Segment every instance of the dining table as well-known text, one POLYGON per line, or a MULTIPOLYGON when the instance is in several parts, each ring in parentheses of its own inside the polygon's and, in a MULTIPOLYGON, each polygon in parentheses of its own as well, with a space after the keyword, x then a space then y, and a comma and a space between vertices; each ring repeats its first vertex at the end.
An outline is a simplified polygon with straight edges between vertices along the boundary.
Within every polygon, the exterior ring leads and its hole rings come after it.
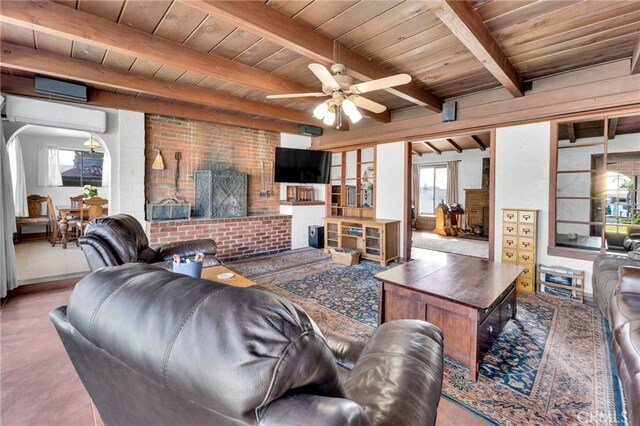
MULTIPOLYGON (((67 243, 71 241, 68 237, 68 227, 69 229, 68 217, 80 217, 82 211, 83 215, 88 215, 89 206, 84 206, 81 210, 80 206, 63 205, 61 206, 55 206, 58 210, 60 218, 59 223, 59 228, 61 236, 61 240, 62 248, 65 249, 67 248, 67 243)), ((103 207, 103 215, 108 215, 108 207, 103 207)), ((56 237, 54 233, 54 237, 53 241, 56 241, 56 237)))

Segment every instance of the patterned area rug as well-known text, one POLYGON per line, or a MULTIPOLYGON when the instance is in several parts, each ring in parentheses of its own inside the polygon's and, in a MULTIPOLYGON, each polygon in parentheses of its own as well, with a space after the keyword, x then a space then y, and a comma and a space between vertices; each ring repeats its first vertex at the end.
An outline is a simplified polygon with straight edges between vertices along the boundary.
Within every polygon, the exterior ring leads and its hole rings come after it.
MULTIPOLYGON (((457 403, 490 423, 509 425, 625 424, 620 386, 609 344, 608 324, 597 308, 544 295, 519 294, 517 318, 508 323, 481 363, 479 380, 475 383, 468 379, 468 369, 452 360, 446 358, 443 388, 443 396, 457 403)), ((343 266, 335 263, 320 250, 304 249, 229 263, 230 268, 251 279, 268 290, 284 296, 303 307, 319 325, 358 338, 367 338, 376 326, 378 300, 377 283, 372 275, 384 269, 376 263, 366 262, 353 266, 343 266)))

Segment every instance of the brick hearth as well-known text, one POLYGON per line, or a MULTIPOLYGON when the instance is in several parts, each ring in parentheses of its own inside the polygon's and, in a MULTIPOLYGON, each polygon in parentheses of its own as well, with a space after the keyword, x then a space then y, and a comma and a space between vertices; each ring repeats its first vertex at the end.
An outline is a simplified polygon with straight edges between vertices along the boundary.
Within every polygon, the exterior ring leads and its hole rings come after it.
POLYGON ((216 219, 199 219, 168 221, 155 221, 146 223, 151 246, 169 242, 188 240, 198 238, 212 238, 218 243, 218 257, 223 260, 230 260, 253 255, 272 253, 291 249, 291 216, 285 215, 272 215, 268 216, 251 216, 238 218, 216 219))

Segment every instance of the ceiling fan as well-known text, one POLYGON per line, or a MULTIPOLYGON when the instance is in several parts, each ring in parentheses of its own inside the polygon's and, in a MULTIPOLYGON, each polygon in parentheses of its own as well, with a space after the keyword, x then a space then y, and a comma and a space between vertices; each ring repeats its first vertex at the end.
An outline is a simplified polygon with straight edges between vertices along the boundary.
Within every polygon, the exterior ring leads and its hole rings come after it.
MULTIPOLYGON (((360 96, 361 94, 405 84, 411 82, 411 76, 405 73, 361 83, 353 84, 353 78, 344 73, 346 67, 342 64, 333 64, 330 72, 323 64, 308 64, 310 69, 322 83, 322 92, 275 95, 268 95, 267 99, 275 99, 305 97, 320 97, 331 96, 331 98, 318 105, 313 112, 314 117, 321 120, 328 126, 333 126, 336 121, 336 115, 340 116, 343 111, 354 124, 361 120, 362 116, 357 107, 377 113, 386 111, 386 106, 360 96)), ((338 120, 338 128, 340 125, 340 120, 338 120)))

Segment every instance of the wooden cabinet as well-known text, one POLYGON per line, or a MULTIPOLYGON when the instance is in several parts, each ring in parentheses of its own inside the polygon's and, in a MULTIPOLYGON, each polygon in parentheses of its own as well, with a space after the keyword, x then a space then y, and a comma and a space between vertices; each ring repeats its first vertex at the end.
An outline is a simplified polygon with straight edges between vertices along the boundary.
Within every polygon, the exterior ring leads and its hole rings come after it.
POLYGON ((337 216, 367 218, 373 218, 375 214, 375 201, 374 197, 375 177, 375 148, 368 147, 344 152, 333 153, 331 161, 331 176, 330 183, 327 187, 327 216, 337 216))
POLYGON ((523 266, 525 270, 520 276, 517 281, 517 291, 535 292, 536 247, 537 227, 537 210, 503 209, 503 223, 502 227, 503 231, 502 244, 502 262, 508 263, 512 263, 523 266))
POLYGON ((380 262, 381 266, 386 266, 388 262, 399 258, 400 248, 400 221, 370 218, 348 217, 341 216, 324 218, 325 228, 325 252, 329 252, 330 248, 338 248, 358 249, 361 253, 361 258, 380 262))

